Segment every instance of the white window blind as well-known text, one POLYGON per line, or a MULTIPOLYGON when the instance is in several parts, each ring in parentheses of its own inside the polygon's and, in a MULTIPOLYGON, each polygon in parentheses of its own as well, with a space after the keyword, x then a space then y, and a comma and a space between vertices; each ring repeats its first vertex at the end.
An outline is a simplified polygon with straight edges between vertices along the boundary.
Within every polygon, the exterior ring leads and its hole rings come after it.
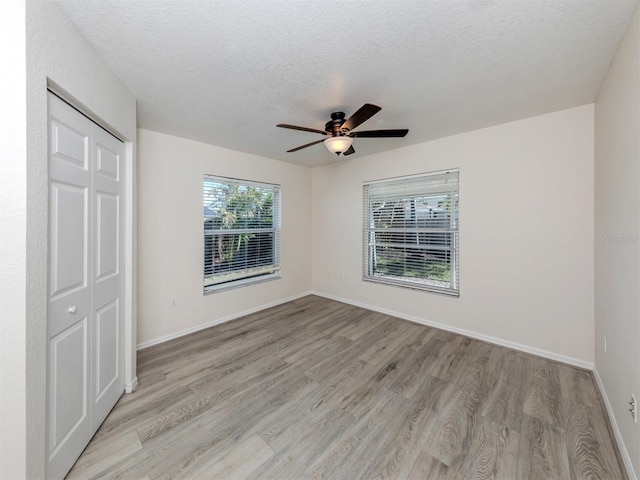
POLYGON ((459 206, 458 169, 448 171, 372 182, 363 185, 364 208, 364 245, 363 280, 421 289, 459 296, 459 206))
POLYGON ((236 287, 279 277, 280 245, 280 187, 276 185, 204 175, 203 193, 204 257, 204 293, 236 287))

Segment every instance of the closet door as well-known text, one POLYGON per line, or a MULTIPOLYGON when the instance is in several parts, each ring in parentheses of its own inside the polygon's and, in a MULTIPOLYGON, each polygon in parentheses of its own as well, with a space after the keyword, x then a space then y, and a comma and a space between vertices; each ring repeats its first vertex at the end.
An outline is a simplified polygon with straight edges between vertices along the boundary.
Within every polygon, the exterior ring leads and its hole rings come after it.
POLYGON ((91 427, 89 405, 90 386, 89 367, 90 358, 91 288, 92 229, 91 200, 91 137, 92 125, 90 121, 57 99, 50 96, 49 102, 49 295, 47 332, 48 336, 48 476, 55 478, 63 476, 84 448, 91 436, 91 427))
POLYGON ((95 432, 124 391, 123 339, 122 292, 122 278, 123 212, 124 204, 122 196, 123 186, 123 178, 124 144, 97 126, 94 126, 93 145, 95 170, 93 177, 93 211, 94 225, 93 238, 94 250, 92 284, 93 323, 92 360, 93 367, 91 428, 95 432))
POLYGON ((49 94, 49 270, 47 334, 48 344, 47 441, 47 478, 62 478, 69 470, 124 390, 122 347, 123 341, 121 289, 121 245, 123 234, 122 164, 124 156, 124 145, 64 102, 49 94))

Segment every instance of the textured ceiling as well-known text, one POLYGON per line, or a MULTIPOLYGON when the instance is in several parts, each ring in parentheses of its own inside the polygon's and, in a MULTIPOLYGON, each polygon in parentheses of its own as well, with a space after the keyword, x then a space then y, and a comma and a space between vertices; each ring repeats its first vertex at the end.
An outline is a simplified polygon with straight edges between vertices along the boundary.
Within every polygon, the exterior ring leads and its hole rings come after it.
POLYGON ((310 166, 322 165, 338 160, 321 144, 290 154, 285 150, 322 138, 318 134, 275 128, 280 122, 322 129, 333 111, 345 111, 348 116, 366 102, 381 105, 382 111, 358 129, 363 130, 390 128, 410 128, 408 136, 400 139, 354 139, 357 157, 504 122, 593 102, 638 0, 380 0, 331 2, 324 0, 179 0, 165 1, 59 0, 61 8, 138 99, 138 127, 172 134, 241 151, 310 166))

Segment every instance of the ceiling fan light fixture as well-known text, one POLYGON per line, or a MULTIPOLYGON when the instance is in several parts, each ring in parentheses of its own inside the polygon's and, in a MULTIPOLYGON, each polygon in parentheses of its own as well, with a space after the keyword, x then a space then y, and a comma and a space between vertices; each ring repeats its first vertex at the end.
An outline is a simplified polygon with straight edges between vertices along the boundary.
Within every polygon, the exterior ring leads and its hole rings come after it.
POLYGON ((351 155, 355 153, 352 143, 354 137, 371 138, 382 138, 403 137, 408 134, 408 129, 391 129, 360 131, 353 131, 382 109, 379 106, 371 104, 365 104, 346 120, 344 112, 335 112, 331 113, 331 121, 326 123, 324 131, 311 128, 287 124, 277 124, 276 127, 309 132, 323 135, 326 139, 322 140, 318 140, 287 150, 287 153, 295 152, 323 142, 329 151, 338 155, 351 155))
POLYGON ((346 136, 334 136, 328 138, 323 141, 325 145, 329 151, 338 155, 348 150, 353 142, 353 138, 346 136))

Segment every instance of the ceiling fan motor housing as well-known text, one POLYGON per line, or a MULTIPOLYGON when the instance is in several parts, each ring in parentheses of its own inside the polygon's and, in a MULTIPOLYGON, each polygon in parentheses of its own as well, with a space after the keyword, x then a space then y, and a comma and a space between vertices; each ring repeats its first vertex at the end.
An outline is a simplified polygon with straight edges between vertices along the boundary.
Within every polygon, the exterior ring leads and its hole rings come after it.
POLYGON ((325 131, 332 133, 333 136, 342 135, 347 132, 341 132, 341 127, 345 122, 345 112, 334 112, 330 114, 332 120, 325 124, 325 131))

